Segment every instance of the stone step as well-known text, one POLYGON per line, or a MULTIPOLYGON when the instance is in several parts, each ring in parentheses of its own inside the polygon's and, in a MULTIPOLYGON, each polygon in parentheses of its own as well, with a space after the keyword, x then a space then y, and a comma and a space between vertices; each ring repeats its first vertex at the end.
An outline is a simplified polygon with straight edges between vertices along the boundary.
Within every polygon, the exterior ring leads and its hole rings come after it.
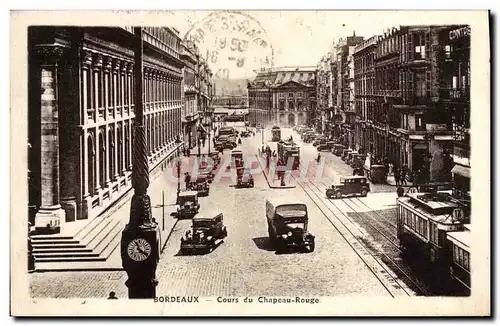
POLYGON ((31 238, 33 241, 46 240, 71 240, 75 238, 72 236, 63 236, 53 235, 55 236, 47 235, 32 235, 31 238))
POLYGON ((63 248, 59 247, 53 248, 55 247, 39 248, 34 248, 33 253, 36 257, 38 254, 53 253, 78 253, 80 252, 85 253, 92 252, 92 249, 86 247, 82 245, 82 247, 72 248, 63 248))
POLYGON ((59 249, 76 249, 85 248, 87 247, 83 244, 79 244, 81 243, 77 244, 33 244, 33 249, 36 250, 59 249))
POLYGON ((40 245, 51 245, 70 244, 80 244, 80 242, 78 240, 74 239, 52 239, 42 240, 32 239, 32 244, 33 246, 40 245))

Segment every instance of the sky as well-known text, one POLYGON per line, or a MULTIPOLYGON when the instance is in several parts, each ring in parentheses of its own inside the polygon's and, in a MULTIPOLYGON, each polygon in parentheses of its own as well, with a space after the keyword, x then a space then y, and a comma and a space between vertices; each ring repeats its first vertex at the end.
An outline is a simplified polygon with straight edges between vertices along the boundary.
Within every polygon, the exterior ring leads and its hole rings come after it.
MULTIPOLYGON (((334 43, 341 37, 351 36, 355 32, 357 36, 363 36, 367 38, 377 34, 383 34, 384 30, 402 25, 455 24, 459 24, 467 21, 466 12, 456 12, 449 14, 442 12, 364 11, 247 11, 243 14, 252 16, 255 26, 260 26, 267 36, 267 40, 272 47, 274 67, 287 66, 316 66, 321 57, 327 53, 334 43)), ((185 36, 194 25, 194 30, 203 25, 203 21, 213 12, 201 11, 179 11, 170 13, 169 25, 179 29, 181 38, 185 36)), ((236 69, 231 62, 224 62, 220 61, 211 64, 215 71, 227 68, 233 73, 230 77, 248 77, 254 73, 254 67, 247 66, 236 69)), ((198 44, 205 55, 207 48, 212 48, 215 41, 211 39, 208 42, 210 32, 205 28, 204 41, 198 44)), ((269 53, 255 53, 250 51, 247 56, 265 56, 269 53)), ((217 28, 213 31, 217 37, 221 35, 221 30, 217 28)), ((237 13, 232 18, 237 21, 242 16, 237 13)), ((220 21, 221 12, 217 13, 220 21)), ((230 33, 230 38, 235 35, 230 33)))

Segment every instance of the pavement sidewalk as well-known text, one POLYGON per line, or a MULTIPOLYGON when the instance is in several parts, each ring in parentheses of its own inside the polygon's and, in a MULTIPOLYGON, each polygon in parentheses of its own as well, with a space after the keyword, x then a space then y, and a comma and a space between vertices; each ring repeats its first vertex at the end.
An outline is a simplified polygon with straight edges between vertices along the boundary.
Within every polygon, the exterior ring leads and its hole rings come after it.
MULTIPOLYGON (((290 174, 285 174, 285 186, 281 186, 281 180, 277 177, 276 173, 272 173, 272 168, 271 170, 262 165, 262 163, 258 156, 256 155, 265 178, 268 185, 271 189, 289 189, 296 188, 296 185, 294 184, 294 180, 290 174)), ((270 164, 276 164, 274 163, 270 162, 272 163, 270 164)))

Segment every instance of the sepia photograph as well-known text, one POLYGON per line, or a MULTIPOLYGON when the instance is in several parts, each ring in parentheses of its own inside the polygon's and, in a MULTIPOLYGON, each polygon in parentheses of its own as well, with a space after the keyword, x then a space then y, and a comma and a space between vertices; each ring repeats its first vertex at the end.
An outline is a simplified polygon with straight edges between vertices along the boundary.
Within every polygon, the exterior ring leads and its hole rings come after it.
POLYGON ((92 13, 53 11, 11 11, 11 107, 11 204, 11 314, 15 316, 71 315, 236 316, 490 316, 490 44, 488 11, 158 11, 96 11, 92 13))

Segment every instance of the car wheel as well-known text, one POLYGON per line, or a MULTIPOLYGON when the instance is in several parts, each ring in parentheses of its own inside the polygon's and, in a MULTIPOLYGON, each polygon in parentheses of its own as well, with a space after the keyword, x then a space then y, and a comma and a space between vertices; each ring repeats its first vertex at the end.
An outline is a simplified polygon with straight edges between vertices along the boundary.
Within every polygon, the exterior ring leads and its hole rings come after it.
POLYGON ((342 193, 340 191, 336 191, 335 196, 337 199, 343 198, 342 197, 342 193))
POLYGON ((367 195, 367 190, 366 189, 362 189, 361 194, 361 196, 366 197, 367 195))
POLYGON ((308 252, 313 252, 315 249, 315 240, 312 240, 308 247, 308 252))

